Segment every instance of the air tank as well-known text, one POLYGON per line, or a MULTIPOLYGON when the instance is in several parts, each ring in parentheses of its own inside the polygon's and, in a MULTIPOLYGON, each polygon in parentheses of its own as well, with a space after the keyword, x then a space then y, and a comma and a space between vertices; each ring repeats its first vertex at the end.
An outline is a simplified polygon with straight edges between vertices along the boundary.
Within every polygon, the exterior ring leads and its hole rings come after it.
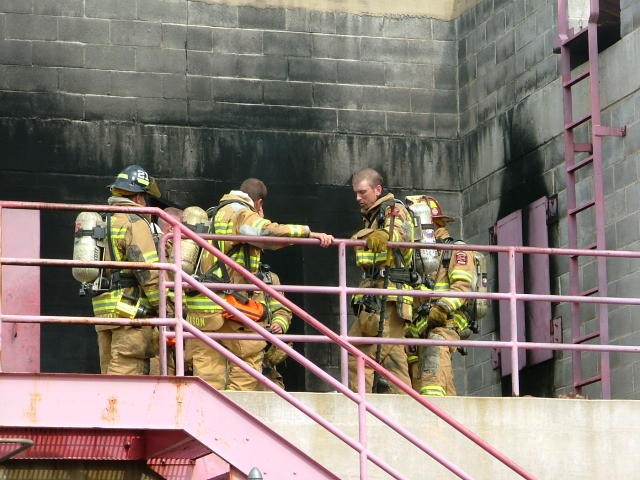
MULTIPOLYGON (((104 240, 106 233, 106 228, 105 223, 100 214, 96 212, 81 212, 76 216, 73 255, 73 260, 82 261, 101 261, 104 249, 104 240)), ((76 267, 72 269, 72 274, 75 279, 83 284, 93 282, 99 277, 100 269, 95 267, 76 267)))

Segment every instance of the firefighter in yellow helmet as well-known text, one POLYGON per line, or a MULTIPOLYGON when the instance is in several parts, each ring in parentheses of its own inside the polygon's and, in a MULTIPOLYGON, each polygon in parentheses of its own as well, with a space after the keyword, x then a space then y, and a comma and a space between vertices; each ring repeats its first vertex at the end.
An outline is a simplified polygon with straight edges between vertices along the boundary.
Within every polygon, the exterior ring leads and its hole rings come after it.
MULTIPOLYGON (((244 181, 238 190, 233 190, 222 197, 212 219, 212 234, 247 235, 247 242, 217 241, 218 248, 252 273, 257 275, 263 248, 277 249, 283 245, 251 243, 251 237, 266 236, 317 238, 323 248, 333 243, 333 236, 311 231, 307 225, 279 224, 265 218, 262 213, 264 202, 267 196, 267 187, 260 179, 250 178, 244 181)), ((192 360, 193 374, 201 377, 216 389, 241 390, 255 390, 259 382, 233 362, 228 362, 225 357, 199 340, 189 338, 186 342, 186 356, 192 360)), ((223 308, 201 293, 186 297, 187 315, 186 320, 204 332, 239 333, 253 333, 253 329, 229 315, 223 314, 223 308)), ((196 273, 205 283, 227 279, 227 283, 248 284, 246 279, 230 267, 226 267, 208 252, 203 251, 196 273)), ((267 342, 260 340, 225 340, 219 342, 255 369, 262 372, 263 350, 267 342)), ((268 327, 272 333, 283 333, 288 326, 275 319, 268 327)), ((255 301, 252 292, 235 292, 245 296, 248 305, 255 301)), ((265 317, 255 318, 264 327, 268 326, 265 317)), ((227 300, 234 301, 230 295, 227 300)))
MULTIPOLYGON (((359 288, 379 288, 400 289, 411 289, 410 285, 387 276, 392 266, 396 272, 408 271, 413 257, 412 249, 391 249, 386 246, 389 241, 402 242, 413 242, 413 226, 410 214, 401 202, 395 200, 394 195, 384 188, 383 179, 379 172, 371 168, 366 168, 355 173, 352 178, 352 187, 361 210, 365 228, 358 231, 351 238, 366 240, 366 247, 355 247, 356 263, 363 271, 359 288)), ((388 296, 354 295, 352 302, 356 318, 348 333, 352 337, 372 337, 405 338, 406 324, 412 320, 412 298, 408 296, 388 296)), ((358 347, 361 351, 382 364, 405 384, 411 385, 407 367, 407 357, 403 345, 378 344, 372 339, 372 344, 363 344, 358 347)), ((365 366, 365 384, 366 392, 380 392, 401 393, 399 389, 376 375, 371 367, 365 366)), ((357 365, 355 357, 349 356, 349 385, 352 390, 357 390, 357 365)))
MULTIPOLYGON (((475 264, 474 251, 456 250, 439 250, 439 265, 436 271, 433 289, 437 292, 449 292, 448 296, 427 298, 421 296, 422 303, 415 309, 416 313, 414 323, 411 328, 416 335, 435 340, 457 340, 469 338, 468 317, 462 309, 468 299, 456 297, 455 292, 471 292, 475 274, 475 264)), ((457 349, 453 346, 429 346, 418 350, 419 379, 414 379, 420 394, 434 396, 456 396, 451 356, 457 349)), ((450 237, 447 225, 453 218, 443 213, 440 203, 434 197, 426 196, 427 201, 431 210, 432 218, 436 228, 435 234, 437 243, 454 244, 464 244, 450 237)))
MULTIPOLYGON (((101 280, 103 291, 91 300, 95 317, 136 319, 157 315, 159 296, 158 280, 159 275, 157 270, 108 269, 101 280)), ((96 325, 97 330, 101 373, 106 374, 149 374, 149 359, 155 354, 157 347, 153 340, 155 326, 132 326, 96 325)), ((109 213, 107 217, 107 234, 105 252, 105 260, 155 263, 159 261, 150 221, 147 215, 132 213, 109 213)), ((121 172, 110 187, 111 194, 107 204, 117 206, 149 206, 150 197, 160 198, 160 192, 154 179, 140 165, 130 165, 121 172)))

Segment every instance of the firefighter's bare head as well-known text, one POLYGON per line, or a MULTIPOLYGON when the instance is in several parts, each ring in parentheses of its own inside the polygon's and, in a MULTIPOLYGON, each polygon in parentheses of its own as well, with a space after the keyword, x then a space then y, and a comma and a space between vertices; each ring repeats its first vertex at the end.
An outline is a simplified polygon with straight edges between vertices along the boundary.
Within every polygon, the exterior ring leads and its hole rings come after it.
POLYGON ((384 188, 383 178, 379 172, 371 168, 365 168, 355 173, 352 178, 352 184, 353 190, 356 196, 356 200, 362 210, 365 211, 369 209, 376 201, 382 192, 384 188))
POLYGON ((268 191, 266 185, 260 180, 256 178, 248 178, 242 182, 239 189, 246 194, 253 200, 256 211, 264 215, 263 210, 264 203, 266 199, 268 191))

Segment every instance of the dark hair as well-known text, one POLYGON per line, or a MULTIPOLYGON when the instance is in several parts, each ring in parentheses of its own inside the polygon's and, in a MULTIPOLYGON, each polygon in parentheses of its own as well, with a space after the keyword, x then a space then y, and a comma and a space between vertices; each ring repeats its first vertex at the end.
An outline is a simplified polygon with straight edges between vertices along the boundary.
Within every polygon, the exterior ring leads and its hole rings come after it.
POLYGON ((353 174, 352 181, 352 185, 356 185, 365 179, 371 187, 384 186, 383 176, 377 171, 372 168, 365 168, 353 174))
POLYGON ((256 178, 249 178, 244 180, 240 186, 240 190, 245 193, 254 201, 259 199, 266 200, 267 194, 267 188, 265 184, 260 180, 256 178))

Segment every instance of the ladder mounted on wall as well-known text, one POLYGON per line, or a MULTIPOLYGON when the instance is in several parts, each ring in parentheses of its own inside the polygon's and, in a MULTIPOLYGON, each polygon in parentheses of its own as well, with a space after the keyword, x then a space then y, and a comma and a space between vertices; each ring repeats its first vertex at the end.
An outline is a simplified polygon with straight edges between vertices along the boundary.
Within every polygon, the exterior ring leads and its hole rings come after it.
MULTIPOLYGON (((599 80, 599 33, 602 42, 611 40, 612 1, 590 0, 587 26, 576 31, 569 27, 568 0, 558 0, 558 32, 556 53, 560 53, 562 86, 563 90, 565 157, 568 235, 568 249, 606 249, 602 138, 606 136, 625 136, 625 128, 606 127, 601 124, 601 112, 599 80), (576 96, 586 91, 590 101, 579 103, 573 101, 576 96), (573 109, 584 104, 587 111, 576 113, 573 109), (585 232, 594 232, 591 237, 585 232)), ((587 258, 576 256, 569 257, 569 281, 570 295, 581 296, 607 296, 606 257, 587 258), (586 281, 585 268, 595 266, 596 278, 590 284, 586 281)), ((575 302, 570 305, 571 327, 571 343, 578 344, 590 342, 609 343, 608 304, 595 304, 596 312, 581 311, 580 304, 575 302)), ((572 357, 573 392, 581 395, 585 386, 599 383, 601 399, 611 399, 611 382, 609 352, 599 352, 593 365, 586 365, 582 358, 589 353, 574 350, 572 357)), ((619 3, 616 11, 619 19, 619 3)))

